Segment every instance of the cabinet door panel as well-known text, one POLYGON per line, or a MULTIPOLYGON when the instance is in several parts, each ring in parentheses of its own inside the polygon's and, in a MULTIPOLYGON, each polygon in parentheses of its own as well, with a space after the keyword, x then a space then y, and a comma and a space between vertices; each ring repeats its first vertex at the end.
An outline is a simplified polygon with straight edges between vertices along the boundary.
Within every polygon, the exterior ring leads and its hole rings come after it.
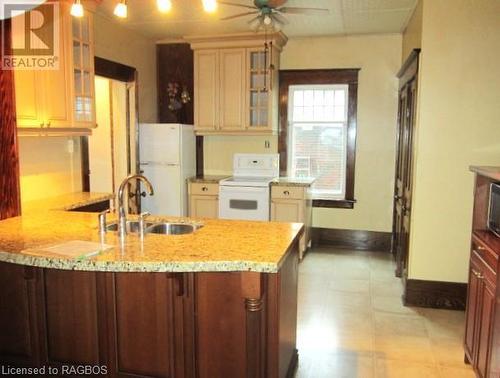
POLYGON ((272 220, 282 222, 304 222, 304 200, 281 200, 273 199, 271 206, 271 214, 272 220))
POLYGON ((95 272, 80 272, 45 269, 44 274, 43 285, 45 289, 46 322, 45 322, 47 341, 47 359, 50 364, 66 363, 99 364, 101 349, 99 343, 97 291, 97 278, 95 272))
POLYGON ((37 86, 37 81, 40 80, 40 72, 27 70, 14 70, 16 109, 17 127, 40 127, 43 122, 43 116, 41 113, 42 106, 40 97, 37 86))
POLYGON ((130 376, 151 377, 172 377, 176 375, 174 368, 175 348, 173 316, 173 310, 174 304, 172 282, 166 273, 118 273, 111 276, 112 282, 108 298, 112 298, 108 303, 109 321, 112 322, 109 342, 110 346, 110 356, 112 369, 117 369, 112 373, 120 377, 130 376))
POLYGON ((70 36, 70 27, 68 17, 59 17, 59 28, 60 32, 58 69, 54 70, 45 70, 42 72, 43 76, 43 80, 42 84, 44 101, 44 121, 51 127, 71 127, 72 123, 71 81, 72 79, 69 60, 70 48, 69 42, 70 36))
POLYGON ((466 314, 465 346, 465 348, 471 362, 475 361, 476 348, 475 345, 475 339, 476 319, 478 311, 478 303, 480 292, 480 287, 481 283, 472 271, 478 268, 472 263, 474 263, 471 259, 471 266, 469 272, 469 277, 468 294, 466 314))
POLYGON ((0 361, 17 365, 32 366, 37 366, 39 362, 38 344, 37 311, 35 303, 35 289, 34 280, 35 268, 6 263, 0 263, 0 361))
POLYGON ((490 356, 491 350, 490 346, 491 340, 491 327, 493 319, 493 312, 495 304, 495 291, 486 281, 483 285, 483 289, 481 295, 481 309, 478 315, 479 316, 480 326, 478 330, 477 355, 477 367, 482 377, 487 377, 490 356))
POLYGON ((194 65, 195 69, 194 76, 195 89, 194 87, 195 125, 195 130, 204 129, 215 130, 218 125, 219 88, 219 68, 218 64, 219 58, 218 50, 202 50, 195 52, 194 59, 194 65))
POLYGON ((221 129, 230 130, 241 130, 245 128, 244 118, 245 110, 244 104, 245 100, 245 63, 246 53, 245 49, 224 49, 220 51, 220 110, 219 117, 221 129))
POLYGON ((218 218, 218 212, 219 202, 217 196, 208 196, 190 195, 190 217, 218 218))

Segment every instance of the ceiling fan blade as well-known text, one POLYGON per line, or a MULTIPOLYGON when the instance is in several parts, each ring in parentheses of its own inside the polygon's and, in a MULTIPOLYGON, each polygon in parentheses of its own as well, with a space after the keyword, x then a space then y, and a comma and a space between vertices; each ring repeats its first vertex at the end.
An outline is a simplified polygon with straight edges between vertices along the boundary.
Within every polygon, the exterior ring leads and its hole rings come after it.
POLYGON ((232 6, 241 7, 249 9, 257 9, 253 6, 252 6, 236 3, 229 2, 223 1, 218 1, 219 4, 228 5, 232 6))
POLYGON ((330 12, 330 10, 325 8, 311 8, 291 7, 284 7, 277 9, 280 12, 286 14, 295 14, 314 15, 328 15, 330 12))
POLYGON ((237 18, 242 17, 249 15, 257 14, 260 12, 258 11, 253 11, 251 12, 247 12, 231 16, 221 18, 220 20, 229 20, 237 18))
POLYGON ((278 22, 283 25, 285 25, 289 24, 289 21, 283 15, 276 11, 272 13, 272 17, 278 22))
POLYGON ((253 23, 261 18, 261 15, 259 15, 255 17, 248 21, 248 24, 252 24, 253 23))

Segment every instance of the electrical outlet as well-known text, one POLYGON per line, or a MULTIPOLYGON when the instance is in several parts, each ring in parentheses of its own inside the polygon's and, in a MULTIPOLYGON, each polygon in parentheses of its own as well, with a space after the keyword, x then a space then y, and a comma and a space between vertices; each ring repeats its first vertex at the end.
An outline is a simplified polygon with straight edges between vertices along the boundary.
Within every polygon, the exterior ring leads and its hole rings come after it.
POLYGON ((267 140, 265 142, 265 148, 268 149, 270 148, 270 142, 271 141, 267 140))

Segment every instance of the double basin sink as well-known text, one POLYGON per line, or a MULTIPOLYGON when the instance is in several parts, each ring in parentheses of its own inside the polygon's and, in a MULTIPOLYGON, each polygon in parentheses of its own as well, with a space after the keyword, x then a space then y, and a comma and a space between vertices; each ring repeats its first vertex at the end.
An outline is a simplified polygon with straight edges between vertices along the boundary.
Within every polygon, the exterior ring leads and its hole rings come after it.
MULTIPOLYGON (((151 234, 172 235, 179 235, 190 234, 194 232, 200 228, 204 226, 200 224, 185 223, 165 222, 152 222, 144 221, 144 234, 153 233, 151 234)), ((140 233, 140 222, 135 220, 130 220, 126 222, 126 229, 128 233, 140 233)), ((106 225, 106 231, 117 232, 119 226, 117 222, 106 225)))

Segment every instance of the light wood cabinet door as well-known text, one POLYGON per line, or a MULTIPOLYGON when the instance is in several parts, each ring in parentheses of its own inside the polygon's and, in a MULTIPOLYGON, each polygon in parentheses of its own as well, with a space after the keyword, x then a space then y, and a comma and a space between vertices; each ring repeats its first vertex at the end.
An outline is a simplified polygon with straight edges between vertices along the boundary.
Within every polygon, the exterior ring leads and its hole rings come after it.
POLYGON ((245 130, 245 77, 246 73, 245 69, 246 49, 222 49, 219 54, 220 64, 220 97, 219 120, 219 125, 221 130, 245 130))
POLYGON ((41 72, 29 70, 15 70, 14 73, 15 88, 16 108, 17 127, 43 127, 44 122, 42 97, 40 93, 37 84, 41 79, 41 72))
POLYGON ((218 50, 201 50, 195 51, 194 58, 194 81, 195 85, 194 90, 195 116, 195 130, 215 130, 218 128, 219 116, 219 54, 218 50))
MULTIPOLYGON (((37 84, 42 87, 38 90, 43 90, 44 103, 43 110, 43 118, 45 123, 44 127, 62 127, 66 128, 72 126, 72 118, 73 112, 72 105, 70 53, 71 53, 70 37, 71 31, 69 17, 62 16, 58 19, 60 34, 59 48, 58 69, 40 71, 43 77, 37 84)), ((65 5, 61 11, 65 12, 67 7, 65 5)))
POLYGON ((218 218, 218 211, 219 203, 218 196, 194 195, 190 195, 190 217, 214 218, 218 218))
POLYGON ((282 222, 304 222, 304 200, 287 200, 273 199, 271 206, 271 214, 272 220, 282 222))

